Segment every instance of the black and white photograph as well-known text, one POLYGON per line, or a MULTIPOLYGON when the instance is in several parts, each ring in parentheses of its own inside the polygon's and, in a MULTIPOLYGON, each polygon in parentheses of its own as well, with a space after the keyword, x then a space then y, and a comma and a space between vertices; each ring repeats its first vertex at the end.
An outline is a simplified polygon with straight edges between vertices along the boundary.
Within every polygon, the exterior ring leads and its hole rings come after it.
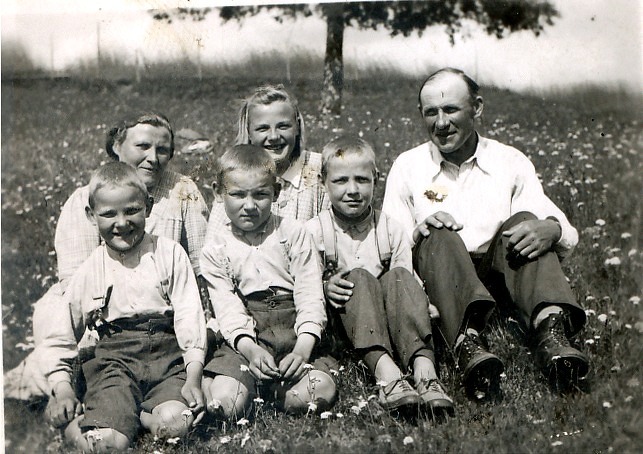
POLYGON ((2 444, 4 452, 264 453, 461 452, 633 453, 643 451, 643 245, 643 33, 643 4, 638 0, 456 0, 296 2, 292 0, 7 0, 0 5, 1 62, 1 184, 2 444))

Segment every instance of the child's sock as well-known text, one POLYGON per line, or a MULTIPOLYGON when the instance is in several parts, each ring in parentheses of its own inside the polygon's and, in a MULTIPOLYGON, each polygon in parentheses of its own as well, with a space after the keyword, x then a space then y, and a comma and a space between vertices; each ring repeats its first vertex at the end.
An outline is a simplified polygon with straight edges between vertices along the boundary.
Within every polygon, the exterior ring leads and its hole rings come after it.
POLYGON ((437 378, 437 373, 433 361, 429 358, 425 356, 415 356, 413 360, 414 380, 417 386, 420 382, 425 379, 433 379, 437 378))
POLYGON ((391 357, 387 352, 386 354, 382 355, 378 361, 373 372, 377 382, 387 384, 393 381, 398 380, 402 377, 402 373, 399 367, 395 363, 391 357))
POLYGON ((563 310, 560 306, 554 305, 548 305, 538 312, 538 314, 534 318, 532 324, 533 324, 533 328, 537 328, 539 324, 551 315, 555 314, 559 314, 563 312, 563 310))

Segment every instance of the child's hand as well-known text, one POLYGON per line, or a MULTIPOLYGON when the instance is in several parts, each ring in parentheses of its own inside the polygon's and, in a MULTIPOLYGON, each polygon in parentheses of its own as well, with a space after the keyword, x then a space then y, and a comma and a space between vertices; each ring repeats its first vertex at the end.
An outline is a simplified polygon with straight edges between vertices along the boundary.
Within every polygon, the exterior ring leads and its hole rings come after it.
POLYGON ((199 423, 205 414, 205 398, 202 390, 200 384, 194 383, 190 381, 186 381, 181 390, 181 393, 184 399, 188 402, 188 406, 194 417, 193 425, 199 423))
POLYGON ((324 292, 326 297, 332 306, 336 308, 341 308, 349 301, 352 294, 353 283, 345 279, 344 278, 349 274, 350 270, 340 269, 337 273, 331 276, 324 286, 324 292))
POLYGON ((283 380, 295 383, 299 381, 304 375, 306 371, 304 367, 306 363, 306 359, 298 353, 291 352, 282 359, 279 364, 279 368, 283 380))
POLYGON ((51 424, 56 427, 60 427, 72 421, 77 416, 82 413, 82 406, 69 382, 64 382, 57 385, 55 389, 55 396, 50 399, 47 405, 45 413, 51 424))
POLYGON ((277 379, 281 377, 281 374, 272 355, 263 348, 256 344, 253 340, 248 337, 242 337, 237 344, 237 348, 248 361, 251 374, 258 380, 266 380, 277 379))
POLYGON ((181 394, 188 404, 189 409, 194 417, 192 424, 198 424, 205 414, 205 399, 203 391, 201 387, 203 366, 199 361, 193 361, 188 364, 186 368, 186 381, 181 390, 181 394))

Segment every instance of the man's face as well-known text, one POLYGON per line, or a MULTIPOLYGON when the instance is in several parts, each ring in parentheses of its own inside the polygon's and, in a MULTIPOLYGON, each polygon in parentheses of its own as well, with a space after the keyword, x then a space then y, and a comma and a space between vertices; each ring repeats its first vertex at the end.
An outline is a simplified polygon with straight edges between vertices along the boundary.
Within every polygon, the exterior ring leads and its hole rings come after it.
POLYGON ((274 181, 267 172, 261 171, 247 172, 240 170, 228 171, 223 180, 224 186, 221 191, 226 213, 231 221, 236 227, 245 232, 253 232, 260 228, 270 217, 272 201, 276 201, 278 194, 274 181))
POLYGON ((455 74, 445 73, 428 82, 421 90, 420 97, 422 114, 427 126, 430 139, 438 148, 442 154, 447 154, 457 152, 462 150, 464 146, 475 142, 475 121, 482 113, 482 98, 471 99, 467 86, 464 80, 455 74))

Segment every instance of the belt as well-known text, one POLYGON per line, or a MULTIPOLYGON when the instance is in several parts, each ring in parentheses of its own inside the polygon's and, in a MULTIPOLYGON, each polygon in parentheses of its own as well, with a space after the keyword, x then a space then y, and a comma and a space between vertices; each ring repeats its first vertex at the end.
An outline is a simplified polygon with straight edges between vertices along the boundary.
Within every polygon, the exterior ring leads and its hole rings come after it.
POLYGON ((97 328, 98 333, 101 338, 105 335, 107 336, 124 331, 146 331, 152 334, 159 332, 173 332, 174 321, 173 316, 167 316, 159 314, 158 316, 143 316, 117 319, 112 321, 106 322, 97 328))
POLYGON ((259 291, 248 294, 244 297, 246 304, 250 304, 254 306, 258 304, 262 305, 266 305, 270 308, 276 308, 281 303, 293 301, 293 292, 288 290, 277 287, 271 287, 266 290, 259 291))

